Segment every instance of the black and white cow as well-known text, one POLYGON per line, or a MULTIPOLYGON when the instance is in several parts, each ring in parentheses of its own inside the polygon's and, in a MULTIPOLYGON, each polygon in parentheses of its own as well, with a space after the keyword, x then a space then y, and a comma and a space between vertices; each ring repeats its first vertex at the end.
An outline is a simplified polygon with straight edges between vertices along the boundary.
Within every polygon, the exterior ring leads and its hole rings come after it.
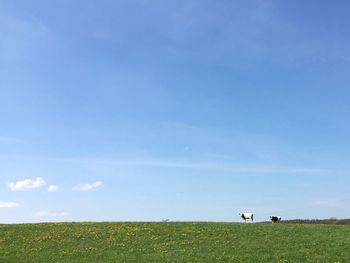
POLYGON ((241 218, 245 220, 245 223, 247 219, 251 219, 251 221, 253 221, 253 217, 254 217, 253 213, 240 213, 239 216, 240 214, 241 218))
POLYGON ((270 216, 270 219, 272 223, 276 223, 280 222, 282 218, 280 217, 282 216, 270 216))

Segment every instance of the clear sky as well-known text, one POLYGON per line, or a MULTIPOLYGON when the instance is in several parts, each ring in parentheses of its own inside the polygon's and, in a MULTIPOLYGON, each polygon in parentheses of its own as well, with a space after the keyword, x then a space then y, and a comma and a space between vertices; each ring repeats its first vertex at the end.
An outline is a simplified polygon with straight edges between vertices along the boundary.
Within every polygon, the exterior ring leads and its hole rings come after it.
POLYGON ((94 1, 0 0, 0 223, 51 221, 190 220, 239 221, 239 212, 253 212, 258 220, 266 220, 272 213, 285 218, 350 218, 350 102, 350 2, 344 1, 198 0, 110 0, 94 1))

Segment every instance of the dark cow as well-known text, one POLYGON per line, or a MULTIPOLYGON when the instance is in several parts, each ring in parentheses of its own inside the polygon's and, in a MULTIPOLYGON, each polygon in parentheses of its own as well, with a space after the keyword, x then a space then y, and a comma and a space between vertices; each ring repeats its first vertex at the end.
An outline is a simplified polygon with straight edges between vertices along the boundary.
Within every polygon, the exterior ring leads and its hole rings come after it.
POLYGON ((280 217, 282 216, 270 216, 270 219, 272 223, 276 223, 280 222, 282 218, 280 217))

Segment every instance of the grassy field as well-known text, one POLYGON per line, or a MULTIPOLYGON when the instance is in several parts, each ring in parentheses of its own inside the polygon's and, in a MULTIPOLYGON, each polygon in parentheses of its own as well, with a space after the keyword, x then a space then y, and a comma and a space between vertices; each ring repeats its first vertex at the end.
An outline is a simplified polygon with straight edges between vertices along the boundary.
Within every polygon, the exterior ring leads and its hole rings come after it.
POLYGON ((12 225, 0 225, 0 262, 255 262, 350 262, 350 226, 342 225, 284 224, 267 224, 257 223, 253 224, 235 223, 199 223, 166 222, 162 223, 56 223, 12 225))

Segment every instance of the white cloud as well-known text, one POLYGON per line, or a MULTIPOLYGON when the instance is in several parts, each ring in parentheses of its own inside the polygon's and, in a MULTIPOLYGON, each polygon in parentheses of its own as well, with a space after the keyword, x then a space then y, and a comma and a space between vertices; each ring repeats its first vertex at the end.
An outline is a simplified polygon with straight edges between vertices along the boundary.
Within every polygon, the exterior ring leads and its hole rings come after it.
POLYGON ((88 191, 98 187, 102 186, 102 182, 101 181, 97 181, 95 182, 94 182, 90 184, 84 184, 78 185, 73 188, 73 190, 78 191, 88 191))
POLYGON ((50 192, 54 192, 58 191, 59 187, 56 185, 51 185, 48 187, 48 191, 50 192))
POLYGON ((30 179, 26 179, 22 181, 12 182, 11 182, 8 184, 9 188, 13 191, 21 191, 35 188, 39 188, 45 186, 46 184, 45 180, 42 178, 39 177, 34 180, 30 179))
POLYGON ((19 206, 19 204, 14 202, 4 202, 0 201, 0 208, 15 208, 19 206))
POLYGON ((34 217, 66 217, 70 215, 68 212, 55 212, 43 211, 39 211, 33 214, 34 217))

